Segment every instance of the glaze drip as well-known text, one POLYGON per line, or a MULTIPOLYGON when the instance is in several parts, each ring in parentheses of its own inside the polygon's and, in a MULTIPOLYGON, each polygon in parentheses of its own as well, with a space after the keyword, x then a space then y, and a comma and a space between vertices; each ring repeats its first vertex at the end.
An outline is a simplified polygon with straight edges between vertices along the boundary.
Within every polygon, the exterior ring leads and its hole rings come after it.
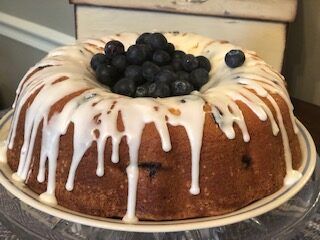
POLYGON ((7 149, 7 145, 6 141, 0 141, 0 152, 1 156, 5 156, 4 157, 0 159, 0 162, 5 163, 7 162, 6 153, 7 149))
POLYGON ((205 116, 204 105, 210 106, 213 118, 227 138, 231 139, 235 138, 234 125, 239 126, 244 142, 250 142, 250 136, 245 119, 237 103, 243 103, 262 121, 270 120, 272 133, 276 135, 281 134, 285 155, 287 174, 284 183, 291 184, 301 176, 292 169, 292 162, 287 133, 283 123, 281 113, 273 95, 281 97, 287 105, 294 129, 297 130, 290 100, 285 87, 284 78, 275 71, 252 52, 243 50, 246 55, 246 62, 240 68, 230 69, 224 63, 224 55, 236 46, 219 42, 194 34, 166 34, 168 41, 174 43, 176 48, 192 54, 206 56, 211 62, 213 66, 208 83, 202 87, 200 91, 195 91, 187 96, 164 98, 130 98, 112 93, 107 87, 103 87, 97 82, 89 64, 92 55, 103 50, 105 43, 111 39, 121 40, 126 48, 135 42, 138 34, 124 33, 118 35, 87 41, 73 45, 59 48, 51 52, 39 63, 29 70, 19 85, 14 105, 15 110, 7 144, 9 149, 13 148, 20 114, 24 105, 34 97, 26 113, 24 139, 18 169, 14 175, 15 179, 26 182, 32 161, 32 155, 38 128, 42 129, 42 137, 39 170, 37 179, 40 183, 45 181, 46 163, 48 163, 47 191, 40 195, 40 200, 50 204, 57 204, 55 196, 56 171, 60 137, 66 133, 71 123, 74 127, 73 146, 74 150, 65 188, 69 191, 73 190, 77 168, 87 150, 96 141, 98 154, 96 174, 99 178, 104 175, 104 153, 107 140, 110 139, 112 143, 111 161, 116 165, 119 161, 119 145, 122 138, 126 137, 129 150, 130 163, 127 167, 128 187, 127 212, 123 219, 127 222, 137 222, 135 210, 137 189, 139 174, 139 149, 144 126, 153 122, 160 137, 163 151, 169 152, 172 146, 167 125, 183 126, 189 139, 191 150, 191 180, 190 193, 196 195, 200 193, 199 176, 199 166, 205 116), (77 92, 78 94, 68 101, 61 111, 50 114, 51 107, 60 100, 77 92), (117 124, 119 113, 124 127, 123 131, 119 131, 117 124), (275 117, 266 102, 270 102, 276 113, 275 117))

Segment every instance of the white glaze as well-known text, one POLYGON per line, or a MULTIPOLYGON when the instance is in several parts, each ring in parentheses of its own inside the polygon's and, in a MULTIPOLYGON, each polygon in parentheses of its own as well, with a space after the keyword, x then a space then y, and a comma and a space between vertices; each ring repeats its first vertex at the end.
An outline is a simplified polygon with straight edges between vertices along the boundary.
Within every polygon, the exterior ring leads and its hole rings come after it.
POLYGON ((26 112, 24 140, 17 172, 13 176, 16 180, 27 181, 32 159, 33 149, 38 128, 42 122, 42 136, 39 172, 37 180, 42 183, 45 179, 45 165, 48 160, 48 179, 47 190, 40 195, 40 200, 50 204, 56 204, 55 191, 56 175, 56 169, 60 137, 66 133, 68 126, 72 123, 74 127, 74 150, 66 186, 67 191, 73 191, 77 168, 83 156, 93 142, 97 143, 98 156, 96 173, 98 177, 104 176, 104 155, 105 145, 108 138, 112 139, 112 154, 111 161, 115 164, 119 162, 119 145, 122 137, 126 137, 129 149, 130 162, 127 168, 128 186, 127 212, 123 220, 127 222, 133 222, 137 220, 135 213, 137 186, 139 174, 138 165, 139 158, 138 154, 144 126, 148 123, 154 123, 160 137, 163 151, 167 152, 171 150, 171 144, 167 123, 176 126, 184 126, 189 139, 191 148, 191 183, 190 194, 200 194, 199 177, 199 166, 205 113, 203 109, 205 103, 210 104, 215 121, 226 136, 230 139, 235 138, 234 124, 238 125, 241 130, 245 142, 251 141, 244 117, 235 101, 240 101, 247 105, 257 116, 262 121, 271 120, 271 130, 275 136, 280 132, 283 141, 287 172, 285 183, 290 184, 298 180, 301 175, 292 169, 292 162, 287 133, 283 123, 280 110, 270 93, 277 94, 287 103, 294 129, 297 130, 292 110, 292 106, 285 87, 284 78, 251 52, 245 50, 246 60, 243 66, 233 69, 228 68, 224 62, 224 56, 231 49, 238 48, 233 45, 216 41, 194 34, 166 34, 168 41, 174 43, 177 49, 197 55, 204 55, 209 58, 213 66, 209 81, 199 92, 195 91, 187 96, 160 99, 146 98, 131 98, 111 93, 108 88, 101 88, 89 66, 92 55, 102 49, 107 41, 111 39, 119 39, 124 43, 126 48, 136 40, 137 34, 125 33, 120 35, 106 37, 56 49, 34 67, 30 69, 19 85, 14 105, 15 111, 8 141, 8 148, 12 149, 15 139, 18 121, 21 109, 30 96, 40 90, 26 112), (68 101, 62 110, 49 117, 51 106, 62 98, 78 91, 77 96, 68 101), (275 117, 262 99, 268 99, 277 113, 275 117), (117 126, 117 120, 121 112, 124 131, 118 131, 117 126), (68 77, 64 81, 56 82, 63 77, 68 77), (45 66, 50 66, 39 70, 35 74, 34 71, 45 66))
POLYGON ((5 163, 7 162, 6 151, 7 153, 7 142, 5 141, 0 141, 0 156, 4 156, 0 158, 0 162, 5 163))

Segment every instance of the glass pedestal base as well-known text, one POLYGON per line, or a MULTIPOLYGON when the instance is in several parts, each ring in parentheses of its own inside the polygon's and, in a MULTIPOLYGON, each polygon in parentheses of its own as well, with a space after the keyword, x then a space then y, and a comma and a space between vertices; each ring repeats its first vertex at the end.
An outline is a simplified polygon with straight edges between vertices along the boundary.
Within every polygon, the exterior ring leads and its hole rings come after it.
POLYGON ((320 195, 320 165, 318 159, 316 168, 311 178, 301 191, 287 202, 279 207, 263 215, 244 221, 229 225, 207 229, 167 233, 143 233, 125 232, 102 229, 83 225, 67 221, 41 212, 27 205, 14 196, 9 193, 0 185, 0 217, 2 224, 22 239, 78 239, 121 240, 132 240, 136 239, 143 240, 200 240, 204 239, 217 240, 223 240, 244 239, 248 240, 265 239, 291 239, 302 229, 318 208, 320 195))

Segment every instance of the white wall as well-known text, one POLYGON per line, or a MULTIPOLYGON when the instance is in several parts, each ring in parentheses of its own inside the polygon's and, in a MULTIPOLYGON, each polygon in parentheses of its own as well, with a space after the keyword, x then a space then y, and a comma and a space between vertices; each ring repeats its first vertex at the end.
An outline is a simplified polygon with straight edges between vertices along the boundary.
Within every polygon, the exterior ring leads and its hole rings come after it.
POLYGON ((46 53, 43 52, 26 45, 22 44, 4 36, 0 35, 0 109, 10 107, 14 99, 15 94, 15 90, 20 80, 28 69, 43 57, 46 53))
POLYGON ((0 14, 3 13, 0 17, 0 109, 10 107, 14 99, 16 89, 18 84, 26 71, 33 65, 46 55, 46 52, 38 49, 39 45, 43 46, 39 49, 47 48, 56 44, 50 42, 46 45, 46 41, 51 38, 57 37, 63 39, 56 39, 57 43, 61 42, 69 36, 74 37, 74 10, 73 5, 70 5, 68 0, 0 0, 0 14), (35 32, 24 38, 24 28, 28 27, 27 33, 31 30, 35 32), (16 21, 12 21, 6 17, 11 16, 16 17, 16 21), (17 41, 8 37, 10 31, 10 36, 20 41, 17 41), (8 27, 7 22, 14 25, 8 27), (21 20, 23 26, 19 26, 21 20), (32 41, 27 41, 29 37, 32 41), (31 25, 35 23, 40 25, 31 25), (16 26, 20 29, 15 29, 16 26), (46 36, 47 33, 51 36, 46 36))
POLYGON ((37 23, 73 36, 75 31, 74 24, 74 10, 73 5, 69 4, 69 0, 0 0, 0 11, 33 22, 37 23))

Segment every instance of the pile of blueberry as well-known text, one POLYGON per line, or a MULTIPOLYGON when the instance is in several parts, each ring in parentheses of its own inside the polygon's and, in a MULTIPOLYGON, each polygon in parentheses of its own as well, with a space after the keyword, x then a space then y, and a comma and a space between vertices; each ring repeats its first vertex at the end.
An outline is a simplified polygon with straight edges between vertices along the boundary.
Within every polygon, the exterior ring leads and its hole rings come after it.
POLYGON ((168 42, 164 35, 160 33, 144 33, 137 38, 136 44, 131 46, 125 51, 124 46, 120 41, 114 40, 108 42, 105 47, 105 54, 99 53, 95 54, 91 60, 91 67, 96 73, 97 80, 101 83, 109 86, 114 93, 120 94, 132 97, 164 97, 186 95, 195 90, 199 90, 202 86, 208 82, 211 65, 208 59, 203 56, 195 56, 175 49, 174 45, 168 42))

